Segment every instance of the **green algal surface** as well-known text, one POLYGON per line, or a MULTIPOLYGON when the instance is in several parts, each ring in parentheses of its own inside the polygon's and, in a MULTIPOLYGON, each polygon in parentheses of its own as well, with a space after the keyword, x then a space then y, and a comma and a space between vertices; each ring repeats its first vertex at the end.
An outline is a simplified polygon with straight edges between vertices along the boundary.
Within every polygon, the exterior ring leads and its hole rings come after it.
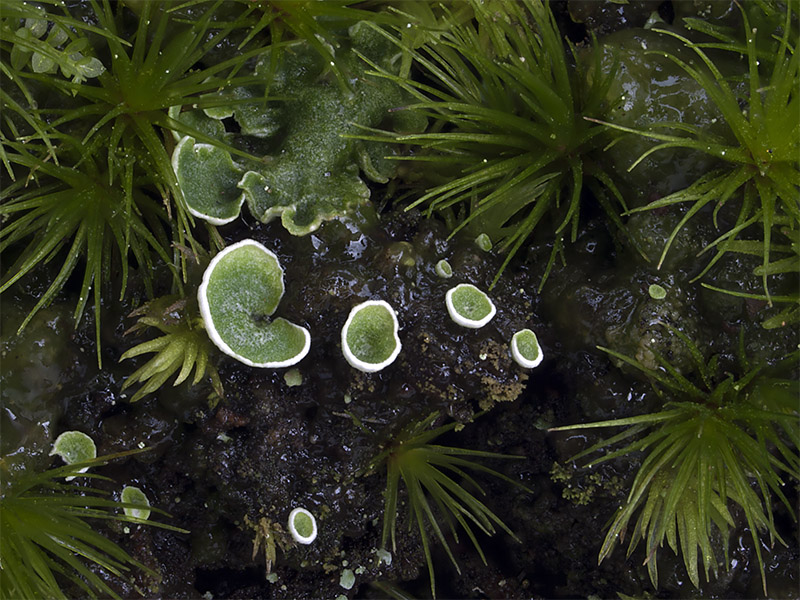
POLYGON ((305 538, 307 538, 311 536, 314 530, 314 524, 310 516, 303 512, 298 512, 293 519, 293 524, 294 528, 299 535, 305 538))
POLYGON ((522 357, 529 361, 534 361, 539 357, 541 350, 536 336, 534 332, 528 329, 525 329, 516 333, 514 337, 518 351, 522 357))

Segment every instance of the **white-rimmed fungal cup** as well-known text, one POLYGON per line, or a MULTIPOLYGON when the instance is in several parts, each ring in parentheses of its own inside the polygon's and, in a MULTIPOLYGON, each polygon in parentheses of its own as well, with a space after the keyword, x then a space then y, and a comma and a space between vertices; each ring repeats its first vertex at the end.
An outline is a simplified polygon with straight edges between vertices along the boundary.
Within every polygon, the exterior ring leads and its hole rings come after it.
POLYGON ((363 302, 352 309, 342 329, 341 338, 342 350, 346 360, 353 367, 364 372, 376 372, 390 365, 397 357, 402 347, 398 333, 399 327, 396 312, 388 303, 382 300, 363 302))
POLYGON ((121 493, 121 502, 126 503, 140 505, 137 507, 124 507, 123 510, 126 516, 145 520, 149 518, 151 511, 149 508, 150 504, 149 500, 142 490, 138 487, 134 486, 125 486, 121 493))
POLYGON ((295 541, 301 544, 311 544, 316 538, 318 533, 316 520, 312 513, 304 508, 296 508, 290 512, 288 520, 288 530, 295 541))
MULTIPOLYGON (((96 445, 90 436, 80 431, 65 431, 57 437, 49 454, 51 456, 56 455, 60 456, 67 465, 70 465, 95 459, 97 455, 96 445)), ((84 467, 79 470, 80 473, 87 472, 89 467, 84 467)), ((76 477, 69 476, 64 479, 70 481, 76 477)))
POLYGON ((435 271, 438 276, 442 278, 451 278, 453 274, 452 268, 447 260, 442 259, 437 262, 435 266, 435 271))
POLYGON ((542 361, 544 355, 535 333, 529 329, 522 329, 514 334, 511 341, 511 351, 513 359, 523 368, 532 369, 539 365, 542 361))
POLYGON ((243 175, 242 170, 235 166, 229 153, 224 149, 208 144, 196 142, 194 138, 187 136, 182 138, 173 151, 172 165, 188 210, 192 215, 205 220, 214 225, 221 225, 231 222, 239 216, 246 195, 237 186, 243 175))
POLYGON ((459 284, 446 292, 446 304, 448 312, 453 321, 461 326, 469 328, 480 328, 487 324, 496 314, 496 308, 489 296, 472 284, 459 284))
POLYGON ((198 293, 199 308, 209 337, 220 350, 249 366, 265 368, 279 368, 292 366, 304 358, 310 349, 310 335, 309 331, 282 318, 271 319, 284 293, 283 270, 276 255, 255 240, 246 239, 224 249, 213 258, 205 272, 198 293))

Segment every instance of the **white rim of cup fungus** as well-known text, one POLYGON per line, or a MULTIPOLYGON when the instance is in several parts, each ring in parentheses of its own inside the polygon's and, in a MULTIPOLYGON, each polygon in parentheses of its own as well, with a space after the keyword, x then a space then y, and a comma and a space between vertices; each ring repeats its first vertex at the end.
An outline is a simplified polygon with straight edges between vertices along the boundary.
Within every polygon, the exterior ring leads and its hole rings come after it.
POLYGON ((364 372, 371 373, 379 371, 388 366, 396 359, 402 349, 402 345, 398 334, 399 326, 396 312, 389 303, 383 300, 369 300, 361 303, 352 308, 342 329, 341 334, 342 351, 346 360, 352 367, 364 372), (385 309, 391 317, 393 328, 392 334, 394 343, 394 349, 388 357, 379 363, 367 362, 357 357, 348 344, 347 339, 349 330, 357 316, 363 309, 372 306, 379 306, 385 309))
POLYGON ((262 244, 252 239, 246 239, 229 246, 220 251, 210 262, 204 273, 203 278, 198 290, 198 303, 208 336, 216 346, 226 354, 249 366, 261 368, 282 368, 294 365, 302 360, 309 353, 311 342, 310 332, 304 327, 288 322, 292 326, 303 333, 304 344, 301 350, 294 356, 282 361, 257 363, 235 352, 224 340, 219 334, 216 328, 207 297, 207 289, 214 269, 221 259, 238 248, 249 245, 256 247, 275 260, 281 273, 281 288, 276 307, 284 295, 283 273, 284 271, 276 254, 262 244))
POLYGON ((462 283, 448 290, 445 299, 448 312, 452 320, 459 325, 464 327, 476 329, 484 326, 493 318, 496 313, 496 307, 487 294, 472 284, 462 283), (454 302, 454 296, 465 287, 474 293, 480 294, 481 299, 485 299, 489 306, 489 312, 478 320, 472 319, 460 313, 454 302))
POLYGON ((310 544, 316 539, 318 532, 316 520, 311 512, 304 508, 296 508, 291 511, 288 520, 288 529, 294 540, 301 544, 310 544), (304 535, 300 533, 295 525, 295 520, 298 515, 302 515, 308 518, 311 524, 311 533, 307 535, 304 535))

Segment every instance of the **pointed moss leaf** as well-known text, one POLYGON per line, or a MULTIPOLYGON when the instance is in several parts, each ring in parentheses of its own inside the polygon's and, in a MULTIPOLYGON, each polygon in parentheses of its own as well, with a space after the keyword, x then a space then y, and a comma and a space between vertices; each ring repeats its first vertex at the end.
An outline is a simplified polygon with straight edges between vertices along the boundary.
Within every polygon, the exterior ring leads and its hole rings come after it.
POLYGON ((401 349, 401 344, 398 334, 399 327, 396 314, 393 308, 386 301, 365 301, 352 309, 342 330, 342 347, 345 358, 351 366, 365 372, 376 372, 391 364, 397 357, 401 349))
POLYGON ((172 159, 172 164, 189 211, 194 215, 216 225, 222 225, 235 219, 239 214, 244 198, 237 186, 242 172, 234 165, 230 155, 227 151, 209 144, 195 143, 194 138, 187 136, 182 139, 175 148, 172 159))
POLYGON ((310 347, 310 335, 308 331, 281 318, 270 320, 284 293, 283 270, 276 255, 255 240, 244 240, 221 251, 209 264, 198 292, 198 300, 207 331, 213 342, 224 352, 250 366, 276 368, 294 365, 306 355, 310 347))
POLYGON ((492 319, 496 312, 496 308, 489 297, 482 291, 473 285, 469 284, 461 284, 449 290, 446 295, 446 304, 448 312, 453 321, 464 327, 471 328, 479 328, 485 325, 492 319))
POLYGON ((525 368, 533 368, 539 365, 543 359, 543 352, 539 344, 536 334, 531 329, 524 329, 515 333, 512 338, 511 345, 512 356, 519 365, 525 368))
POLYGON ((150 506, 149 500, 141 489, 134 486, 125 486, 122 491, 121 496, 121 502, 140 505, 142 507, 124 507, 123 510, 126 516, 145 520, 149 518, 151 512, 149 508, 144 508, 150 506))

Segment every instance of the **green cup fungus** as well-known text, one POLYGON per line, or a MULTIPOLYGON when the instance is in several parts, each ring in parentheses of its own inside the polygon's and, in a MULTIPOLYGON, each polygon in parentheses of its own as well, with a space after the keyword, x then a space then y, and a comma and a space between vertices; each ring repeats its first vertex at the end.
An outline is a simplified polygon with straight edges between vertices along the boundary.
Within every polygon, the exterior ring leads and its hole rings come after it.
POLYGON ((123 503, 137 505, 139 506, 125 506, 123 509, 125 516, 145 520, 149 518, 151 512, 149 508, 150 504, 149 500, 142 490, 138 487, 134 486, 125 486, 121 493, 121 500, 123 503))
POLYGON ((487 324, 495 316, 496 308, 490 298, 482 291, 472 284, 459 284, 446 292, 446 304, 448 312, 453 321, 464 327, 477 329, 487 324))
POLYGON ((543 359, 544 355, 535 333, 531 330, 526 328, 516 332, 513 336, 511 342, 511 353, 513 358, 518 364, 524 368, 531 369, 539 365, 543 359))
POLYGON ((289 514, 288 525, 288 530, 295 541, 303 545, 311 544, 316 538, 318 533, 316 520, 312 513, 304 508, 296 508, 289 514))
POLYGON ((283 270, 276 255, 261 244, 251 239, 246 239, 224 249, 213 258, 205 272, 198 293, 200 309, 209 337, 223 352, 250 366, 266 368, 280 368, 294 365, 306 356, 310 348, 310 334, 307 329, 281 318, 271 319, 284 293, 283 270))
POLYGON ((342 330, 342 351, 348 363, 356 369, 370 373, 379 371, 392 363, 398 355, 402 346, 398 334, 399 326, 395 310, 387 302, 379 300, 363 302, 352 309, 342 330))
POLYGON ((193 137, 185 136, 178 143, 173 153, 172 164, 188 210, 192 215, 205 220, 214 225, 222 225, 230 222, 238 217, 245 198, 244 192, 237 187, 242 177, 242 172, 234 165, 230 153, 220 147, 204 143, 197 143, 193 137))
POLYGON ((664 287, 658 284, 651 284, 648 289, 648 293, 650 297, 656 300, 661 300, 666 297, 667 293, 664 287))
MULTIPOLYGON (((65 463, 69 465, 94 460, 97 456, 96 446, 91 437, 84 433, 79 431, 66 431, 59 435, 54 442, 50 455, 59 455, 65 463)), ((87 471, 89 467, 85 467, 79 470, 82 473, 87 471)), ((68 481, 74 479, 74 475, 64 478, 68 481)))
POLYGON ((452 277, 453 273, 452 268, 448 261, 444 259, 437 261, 435 267, 435 271, 438 276, 446 279, 452 277))

